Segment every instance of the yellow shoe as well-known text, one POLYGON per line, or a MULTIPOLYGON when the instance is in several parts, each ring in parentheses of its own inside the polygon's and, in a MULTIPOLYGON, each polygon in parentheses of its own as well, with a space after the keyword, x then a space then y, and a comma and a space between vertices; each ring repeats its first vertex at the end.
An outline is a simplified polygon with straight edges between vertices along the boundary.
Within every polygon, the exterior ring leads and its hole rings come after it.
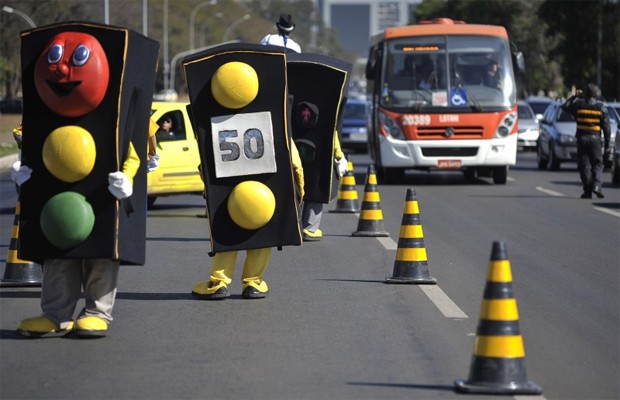
POLYGON ((22 320, 19 324, 17 330, 18 333, 24 336, 34 338, 45 338, 65 336, 73 330, 74 325, 73 321, 62 322, 59 326, 46 317, 42 316, 22 320))
POLYGON ((192 290, 192 295, 198 298, 203 299, 209 300, 224 299, 230 296, 227 286, 225 282, 221 281, 217 284, 209 280, 205 281, 201 281, 195 284, 192 290))
POLYGON ((268 287, 265 281, 261 281, 260 284, 254 282, 250 282, 244 286, 242 293, 242 298, 247 299, 254 299, 263 298, 267 297, 268 291, 268 287))
POLYGON ((319 229, 313 232, 306 229, 304 229, 303 232, 303 241, 320 241, 323 235, 321 230, 319 229))
POLYGON ((76 321, 75 335, 82 337, 105 337, 107 333, 108 327, 108 323, 103 319, 99 317, 93 316, 83 316, 76 321))

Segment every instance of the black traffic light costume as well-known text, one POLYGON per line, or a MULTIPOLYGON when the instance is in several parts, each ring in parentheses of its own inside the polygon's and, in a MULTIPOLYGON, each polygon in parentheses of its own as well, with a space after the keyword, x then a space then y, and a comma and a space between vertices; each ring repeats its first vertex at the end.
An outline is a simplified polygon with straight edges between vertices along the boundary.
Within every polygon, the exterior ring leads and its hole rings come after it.
POLYGON ((301 236, 297 220, 298 198, 292 170, 287 110, 286 59, 282 47, 251 44, 229 44, 215 47, 185 58, 183 62, 191 103, 190 115, 198 141, 206 188, 212 251, 216 253, 224 251, 243 250, 301 244, 301 236), (227 203, 231 192, 240 184, 247 181, 258 182, 266 186, 272 193, 275 199, 275 209, 269 221, 255 229, 247 229, 232 220, 227 203), (247 104, 238 107, 234 102, 223 104, 213 95, 214 77, 223 72, 223 66, 250 66, 258 80, 254 98, 247 104))
POLYGON ((346 99, 351 68, 351 64, 329 56, 307 53, 287 53, 287 64, 288 89, 293 98, 292 136, 298 148, 304 169, 305 185, 304 202, 330 203, 337 194, 337 182, 334 171, 334 136, 338 134, 338 129, 341 124, 342 115, 341 111, 346 99))
POLYGON ((268 287, 262 277, 268 265, 272 247, 301 244, 298 209, 303 193, 303 173, 297 150, 289 135, 290 108, 286 80, 286 58, 282 47, 249 44, 226 44, 186 57, 183 62, 191 102, 190 113, 200 149, 201 163, 205 184, 213 258, 209 280, 198 282, 191 292, 198 297, 206 299, 223 298, 229 295, 227 286, 232 280, 238 250, 248 250, 241 278, 244 298, 259 298, 267 296, 268 287))
POLYGON ((80 294, 80 279, 83 286, 87 305, 76 323, 78 334, 81 326, 86 336, 95 331, 105 331, 110 320, 116 289, 117 268, 120 263, 143 264, 145 260, 146 206, 146 143, 159 44, 128 29, 86 22, 63 22, 23 32, 21 54, 24 100, 22 164, 32 169, 31 177, 21 186, 20 254, 30 259, 45 260, 42 300, 43 317, 22 321, 19 331, 28 336, 55 336, 71 330, 73 309, 80 294), (123 194, 115 194, 111 174, 124 182, 123 194), (63 305, 47 303, 62 299, 63 305))
MULTIPOLYGON (((143 162, 133 180, 133 195, 128 201, 119 201, 107 190, 109 173, 121 170, 132 142, 140 160, 146 160, 146 142, 159 44, 127 29, 88 23, 67 22, 23 32, 22 59, 24 102, 23 125, 24 133, 22 163, 33 169, 32 178, 22 189, 21 239, 20 252, 29 259, 60 258, 111 258, 134 264, 143 264, 145 257, 145 220, 146 170, 143 162), (108 83, 102 89, 100 84, 104 79, 101 71, 94 71, 95 75, 85 76, 80 85, 86 85, 85 80, 95 81, 90 91, 104 90, 99 104, 89 109, 82 105, 88 101, 67 94, 77 82, 49 83, 52 89, 47 103, 41 96, 36 83, 40 79, 35 76, 37 62, 54 36, 66 32, 84 33, 96 38, 105 54, 109 72, 108 83), (81 194, 92 207, 95 219, 92 231, 83 241, 69 248, 58 248, 45 237, 39 224, 41 211, 50 198, 59 193, 69 191, 81 194), (89 134, 95 146, 94 163, 90 172, 79 179, 70 181, 60 179, 46 167, 43 151, 50 133, 65 126, 77 126, 89 134)), ((70 143, 76 154, 67 154, 73 158, 84 147, 78 143, 70 143)), ((91 59, 98 50, 90 49, 91 59)))

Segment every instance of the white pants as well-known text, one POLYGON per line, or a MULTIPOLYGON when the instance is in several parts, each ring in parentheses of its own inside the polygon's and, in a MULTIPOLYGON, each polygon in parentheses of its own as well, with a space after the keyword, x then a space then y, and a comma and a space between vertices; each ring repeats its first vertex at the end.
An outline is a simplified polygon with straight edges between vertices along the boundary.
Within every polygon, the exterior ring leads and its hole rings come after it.
POLYGON ((41 305, 43 315, 59 325, 63 322, 71 321, 83 289, 85 300, 85 306, 80 312, 78 318, 85 315, 90 315, 100 317, 108 322, 112 322, 112 312, 117 290, 117 282, 120 262, 108 259, 45 259, 43 266, 41 305))

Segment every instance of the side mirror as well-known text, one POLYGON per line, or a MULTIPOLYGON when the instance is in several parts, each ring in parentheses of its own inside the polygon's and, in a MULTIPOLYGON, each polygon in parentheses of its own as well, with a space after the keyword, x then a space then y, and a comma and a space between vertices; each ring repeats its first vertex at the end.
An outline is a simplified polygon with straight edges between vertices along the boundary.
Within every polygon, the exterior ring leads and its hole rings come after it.
POLYGON ((367 62, 366 66, 365 75, 367 80, 375 80, 377 73, 377 63, 380 59, 380 55, 381 53, 378 46, 376 45, 369 48, 369 53, 367 62))
POLYGON ((519 51, 520 52, 515 53, 514 58, 515 56, 515 61, 517 68, 519 72, 524 73, 525 69, 525 63, 523 53, 519 51))

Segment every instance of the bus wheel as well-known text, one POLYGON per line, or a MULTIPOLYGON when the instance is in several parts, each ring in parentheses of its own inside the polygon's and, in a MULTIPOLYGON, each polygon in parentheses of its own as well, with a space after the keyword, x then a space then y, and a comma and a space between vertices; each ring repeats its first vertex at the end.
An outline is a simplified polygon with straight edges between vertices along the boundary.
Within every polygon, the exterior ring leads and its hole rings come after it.
POLYGON ((493 170, 493 180, 494 184, 504 184, 507 182, 507 178, 508 166, 503 166, 501 167, 495 167, 493 170))
POLYGON ((157 198, 156 196, 148 196, 147 205, 148 208, 151 208, 154 204, 157 198))

